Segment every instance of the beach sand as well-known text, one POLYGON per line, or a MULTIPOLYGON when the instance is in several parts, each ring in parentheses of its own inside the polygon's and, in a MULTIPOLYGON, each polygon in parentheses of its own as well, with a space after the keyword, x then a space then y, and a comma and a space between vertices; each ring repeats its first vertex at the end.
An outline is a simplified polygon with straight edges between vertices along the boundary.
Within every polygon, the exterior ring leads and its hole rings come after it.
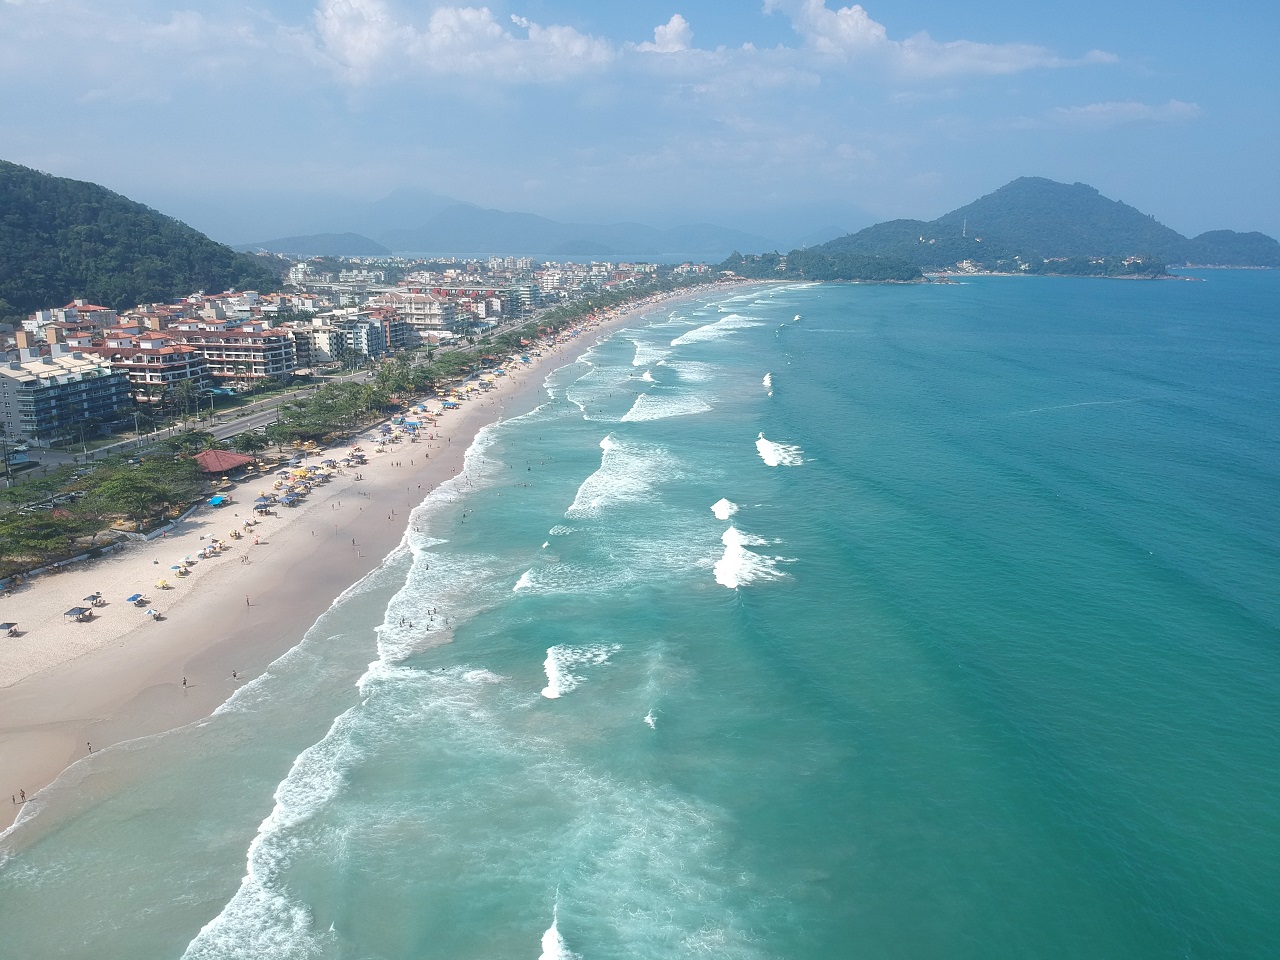
MULTIPOLYGON (((237 541, 227 535, 253 514, 252 503, 270 479, 252 480, 234 487, 234 504, 201 508, 163 537, 134 545, 108 558, 79 564, 34 579, 0 601, 0 621, 17 621, 21 636, 0 640, 0 790, 32 799, 71 764, 106 746, 177 727, 209 715, 243 682, 253 678, 294 645, 337 596, 376 567, 403 541, 409 513, 430 491, 462 469, 465 452, 482 426, 528 411, 544 398, 542 385, 549 372, 577 358, 606 335, 665 304, 691 299, 704 290, 663 298, 651 298, 579 327, 576 336, 546 348, 529 364, 512 367, 495 388, 445 413, 437 426, 423 429, 437 438, 389 445, 387 453, 373 453, 373 428, 351 443, 363 445, 371 462, 315 487, 301 507, 278 507, 237 541), (227 540, 230 548, 215 558, 195 562, 190 575, 179 579, 170 567, 195 554, 214 537, 227 540), (68 621, 63 613, 99 590, 107 602, 87 624, 68 621), (165 619, 154 621, 124 598, 143 592, 165 619), (162 577, 174 588, 155 589, 162 577)), ((21 803, 0 808, 0 830, 9 825, 23 808, 21 803)))

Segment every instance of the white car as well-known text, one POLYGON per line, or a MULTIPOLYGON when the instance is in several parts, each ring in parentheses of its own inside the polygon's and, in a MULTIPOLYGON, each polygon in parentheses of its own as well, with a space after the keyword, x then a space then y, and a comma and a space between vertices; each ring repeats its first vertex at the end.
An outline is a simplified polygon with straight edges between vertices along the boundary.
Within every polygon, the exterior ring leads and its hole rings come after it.
POLYGON ((12 448, 14 452, 28 452, 30 448, 28 444, 24 443, 19 445, 12 448))

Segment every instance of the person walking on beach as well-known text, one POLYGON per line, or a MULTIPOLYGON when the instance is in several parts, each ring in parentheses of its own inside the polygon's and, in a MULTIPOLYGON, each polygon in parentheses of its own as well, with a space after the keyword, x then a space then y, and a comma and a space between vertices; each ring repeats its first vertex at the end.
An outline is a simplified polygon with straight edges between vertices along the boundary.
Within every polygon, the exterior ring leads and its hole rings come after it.
POLYGON ((188 681, 185 675, 182 679, 182 686, 184 690, 188 687, 188 681))

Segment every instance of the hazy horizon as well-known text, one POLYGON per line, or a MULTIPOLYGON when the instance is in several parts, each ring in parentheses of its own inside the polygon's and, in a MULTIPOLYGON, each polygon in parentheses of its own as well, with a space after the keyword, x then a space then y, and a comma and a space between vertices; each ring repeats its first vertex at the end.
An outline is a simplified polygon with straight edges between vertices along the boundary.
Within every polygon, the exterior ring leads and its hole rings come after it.
POLYGON ((819 0, 771 0, 730 10, 705 0, 670 6, 642 0, 622 10, 575 0, 413 5, 404 0, 211 0, 196 10, 154 0, 124 0, 108 9, 85 0, 0 1, 0 67, 8 96, 0 127, 4 158, 58 175, 97 182, 234 244, 300 233, 354 229, 324 215, 406 189, 428 190, 474 205, 574 222, 637 222, 659 227, 702 222, 787 242, 831 226, 851 231, 888 218, 932 219, 1024 175, 1087 183, 1189 236, 1217 228, 1280 234, 1280 202, 1270 173, 1278 150, 1274 47, 1278 22, 1236 2, 1218 6, 1212 17, 1182 1, 1164 5, 1160 17, 1092 0, 1054 9, 956 8, 931 0, 844 6, 819 0))

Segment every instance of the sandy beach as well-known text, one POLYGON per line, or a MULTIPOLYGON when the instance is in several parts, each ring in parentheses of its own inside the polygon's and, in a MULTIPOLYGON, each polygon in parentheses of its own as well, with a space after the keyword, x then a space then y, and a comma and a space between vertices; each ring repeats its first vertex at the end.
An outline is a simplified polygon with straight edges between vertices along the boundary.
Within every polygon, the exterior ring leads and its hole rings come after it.
POLYGON ((295 508, 277 507, 236 541, 227 535, 253 515, 253 501, 269 478, 237 484, 231 505, 201 507, 161 538, 135 544, 110 557, 38 577, 0 600, 0 620, 18 623, 19 636, 0 639, 0 797, 7 789, 15 801, 0 811, 0 829, 7 827, 38 794, 69 765, 113 744, 173 728, 207 716, 241 683, 253 678, 296 643, 337 596, 376 567, 403 540, 409 511, 462 467, 465 452, 480 429, 498 419, 524 413, 543 399, 542 383, 550 372, 576 358, 606 335, 667 302, 690 299, 701 289, 663 298, 650 298, 586 323, 497 380, 495 388, 446 412, 419 442, 388 445, 387 453, 372 453, 376 426, 351 442, 368 451, 369 465, 337 475, 295 508), (99 591, 105 602, 87 623, 72 622, 63 614, 99 591), (196 561, 198 552, 216 536, 229 544, 220 555, 196 561), (125 598, 144 593, 164 619, 155 620, 125 598), (195 562, 180 579, 171 568, 189 556, 195 562), (161 578, 173 588, 156 589, 161 578))

